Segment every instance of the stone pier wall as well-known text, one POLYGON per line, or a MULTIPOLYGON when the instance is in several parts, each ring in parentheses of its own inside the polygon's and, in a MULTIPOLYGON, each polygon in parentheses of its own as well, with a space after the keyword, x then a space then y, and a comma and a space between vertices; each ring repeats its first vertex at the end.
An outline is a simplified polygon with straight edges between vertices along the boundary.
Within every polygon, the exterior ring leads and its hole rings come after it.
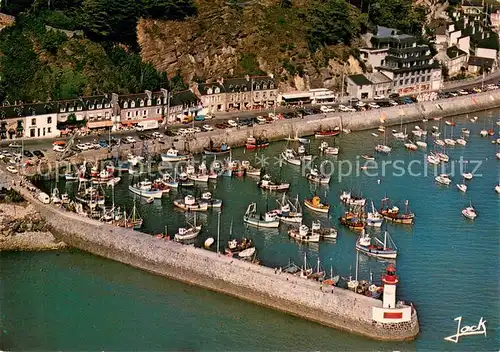
POLYGON ((184 245, 171 241, 161 240, 140 232, 119 228, 79 216, 51 205, 45 205, 35 199, 36 195, 21 187, 15 187, 26 199, 30 200, 49 225, 54 236, 69 245, 82 250, 163 276, 227 294, 329 326, 375 339, 392 341, 413 339, 420 332, 416 312, 411 322, 400 326, 385 326, 375 323, 371 318, 372 307, 382 305, 381 301, 359 295, 347 290, 338 288, 321 289, 319 282, 298 278, 286 273, 276 273, 274 269, 261 266, 217 254, 211 251, 184 245))

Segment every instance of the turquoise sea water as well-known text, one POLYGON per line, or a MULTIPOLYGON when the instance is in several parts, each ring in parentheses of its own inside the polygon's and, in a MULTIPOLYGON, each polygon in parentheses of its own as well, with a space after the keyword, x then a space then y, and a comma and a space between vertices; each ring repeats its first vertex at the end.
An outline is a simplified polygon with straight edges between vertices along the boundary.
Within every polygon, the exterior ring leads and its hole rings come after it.
MULTIPOLYGON (((266 167, 269 172, 292 183, 289 196, 309 197, 315 192, 335 207, 329 216, 318 216, 304 209, 306 225, 317 217, 326 225, 330 223, 340 230, 337 242, 301 245, 289 240, 284 226, 279 230, 262 230, 244 227, 242 218, 249 202, 256 201, 259 209, 273 208, 278 194, 261 192, 253 179, 224 178, 205 188, 224 201, 221 219, 221 244, 227 242, 231 222, 234 237, 249 237, 255 241, 262 264, 274 267, 286 265, 290 259, 301 265, 305 251, 311 264, 315 265, 318 255, 324 267, 344 276, 354 275, 356 234, 339 226, 337 219, 343 211, 338 198, 342 189, 353 188, 378 205, 385 194, 402 209, 406 198, 417 219, 413 226, 389 224, 387 228, 400 250, 396 265, 400 279, 398 298, 415 303, 419 314, 421 333, 416 341, 404 343, 381 343, 341 332, 232 298, 151 275, 126 266, 76 251, 56 253, 2 253, 0 257, 2 284, 2 341, 4 349, 179 350, 498 350, 499 344, 499 271, 500 197, 492 189, 499 182, 500 162, 494 158, 499 146, 491 144, 491 138, 479 138, 479 130, 490 127, 499 113, 495 111, 483 114, 477 123, 472 124, 463 117, 456 118, 455 139, 463 126, 471 130, 468 146, 447 148, 451 160, 470 160, 468 171, 472 171, 474 162, 481 162, 473 180, 466 182, 469 188, 466 194, 459 193, 454 184, 463 182, 456 169, 451 186, 438 186, 434 180, 434 168, 430 165, 425 176, 424 151, 408 152, 399 142, 389 139, 394 151, 388 156, 377 156, 377 162, 386 161, 384 176, 379 162, 378 175, 350 175, 338 181, 339 167, 345 172, 348 167, 342 160, 357 161, 360 154, 373 154, 373 146, 383 138, 370 135, 373 131, 344 135, 336 140, 342 150, 336 162, 329 158, 336 170, 329 186, 313 186, 302 177, 300 168, 289 165, 266 167), (462 337, 457 345, 443 340, 456 332, 456 316, 463 316, 463 325, 476 325, 481 316, 487 320, 488 336, 462 337), (480 216, 473 222, 465 219, 460 212, 471 202, 480 216), (401 165, 406 169, 412 160, 412 170, 421 176, 399 175, 401 165)), ((145 220, 142 232, 160 233, 166 225, 170 234, 185 222, 185 215, 172 207, 171 201, 186 194, 179 191, 151 204, 136 203, 145 220)), ((359 279, 368 279, 371 270, 377 283, 387 263, 360 255, 359 279)), ((217 233, 217 212, 209 212, 197 218, 205 227, 197 243, 217 233)), ((131 206, 133 198, 126 188, 127 178, 116 190, 116 203, 131 206)), ((255 161, 255 152, 236 150, 232 159, 255 161)), ((277 156, 286 145, 276 142, 260 155, 277 156)), ((320 141, 312 141, 311 152, 317 156, 320 141)), ((60 183, 61 190, 74 187, 60 183)), ((429 121, 428 130, 439 121, 429 121)), ((445 172, 452 172, 450 161, 445 172)))

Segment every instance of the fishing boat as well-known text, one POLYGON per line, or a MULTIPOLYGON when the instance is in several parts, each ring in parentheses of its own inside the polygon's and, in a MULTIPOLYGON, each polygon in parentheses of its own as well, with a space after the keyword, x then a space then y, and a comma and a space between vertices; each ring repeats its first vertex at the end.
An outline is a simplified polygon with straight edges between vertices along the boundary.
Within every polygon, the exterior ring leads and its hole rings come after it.
POLYGON ((364 229, 366 225, 365 221, 363 219, 361 214, 356 212, 351 211, 347 211, 343 216, 339 217, 339 222, 344 226, 352 230, 354 230, 359 231, 364 229))
POLYGON ((64 176, 65 180, 69 182, 70 181, 74 181, 78 180, 78 176, 74 175, 76 174, 70 173, 65 173, 64 176))
POLYGON ((418 149, 418 146, 412 142, 410 141, 406 142, 408 143, 404 143, 405 148, 410 150, 415 151, 418 149))
POLYGON ((304 205, 308 208, 314 211, 322 213, 328 213, 330 206, 331 205, 326 204, 322 204, 319 196, 316 195, 310 199, 305 199, 304 201, 304 205))
POLYGON ((375 244, 372 243, 372 239, 368 233, 363 230, 356 243, 356 250, 366 255, 380 258, 389 259, 396 259, 398 252, 398 250, 394 242, 387 231, 384 232, 384 240, 382 241, 376 237, 374 238, 375 244))
POLYGON ((56 186, 53 190, 51 195, 51 199, 50 199, 53 204, 60 204, 61 202, 60 193, 58 188, 56 186))
POLYGON ((288 231, 288 235, 292 238, 301 242, 314 242, 316 243, 320 241, 320 234, 310 230, 307 226, 302 224, 299 228, 295 228, 291 229, 288 231))
POLYGON ((464 146, 468 143, 467 142, 464 138, 459 138, 456 140, 456 144, 457 143, 460 145, 464 146))
POLYGON ((450 146, 454 146, 456 145, 456 141, 450 138, 445 138, 444 141, 445 144, 450 146))
POLYGON ((338 136, 341 132, 340 128, 339 127, 335 127, 330 129, 325 129, 320 125, 319 129, 314 132, 315 137, 318 138, 334 136, 338 136))
POLYGON ((204 153, 207 155, 220 155, 229 153, 231 149, 229 145, 225 143, 223 143, 219 146, 215 146, 213 141, 214 140, 210 139, 209 144, 209 146, 204 148, 204 153))
POLYGON ((126 228, 135 229, 139 229, 142 227, 143 221, 137 209, 135 201, 135 197, 134 199, 134 203, 131 214, 128 218, 125 211, 123 212, 123 216, 121 216, 117 217, 113 223, 117 226, 126 228))
POLYGON ((344 203, 349 206, 365 206, 366 202, 366 199, 360 196, 358 196, 352 195, 350 191, 342 191, 342 193, 340 196, 340 200, 344 203))
POLYGON ((327 142, 323 141, 324 142, 321 142, 319 149, 322 153, 330 155, 338 155, 339 153, 339 148, 337 147, 333 147, 329 146, 327 142))
POLYGON ((449 121, 451 120, 447 120, 446 119, 445 124, 451 126, 455 126, 456 124, 453 120, 449 121))
POLYGON ((250 150, 260 148, 264 148, 269 146, 269 140, 265 137, 261 136, 256 138, 252 136, 248 137, 245 144, 245 148, 250 150))
POLYGON ((144 157, 131 154, 128 154, 127 156, 127 160, 129 164, 129 166, 137 166, 137 164, 144 161, 144 157))
POLYGON ((417 146, 418 146, 422 148, 427 148, 427 143, 423 141, 418 141, 416 142, 417 146))
POLYGON ((140 184, 136 184, 132 185, 129 185, 128 189, 133 193, 146 198, 153 198, 158 199, 162 198, 164 192, 161 190, 150 188, 148 189, 142 188, 140 184))
POLYGON ((161 154, 161 160, 165 162, 173 162, 186 161, 192 158, 192 154, 184 154, 182 153, 173 146, 169 148, 165 154, 161 154))
POLYGON ((374 205, 373 200, 371 203, 371 211, 367 213, 366 225, 368 226, 375 227, 381 227, 383 222, 384 218, 382 214, 378 212, 374 205))
POLYGON ((270 216, 277 216, 282 222, 289 223, 301 223, 303 216, 302 210, 299 203, 298 195, 294 203, 291 202, 285 194, 284 194, 281 200, 276 200, 279 207, 275 209, 268 212, 270 216))
POLYGON ((434 143, 440 146, 445 146, 445 142, 443 140, 439 139, 435 139, 434 143))
POLYGON ((297 153, 300 160, 312 160, 312 155, 308 154, 306 154, 306 149, 304 145, 300 145, 298 148, 297 153))
POLYGON ((182 172, 178 175, 178 177, 176 181, 179 187, 193 187, 194 185, 194 181, 190 179, 189 178, 187 174, 188 173, 182 172))
POLYGON ((244 160, 241 162, 241 166, 245 171, 245 175, 252 176, 260 176, 261 172, 261 171, 260 167, 259 169, 252 166, 248 160, 244 160))
POLYGON ((304 144, 308 144, 310 143, 309 139, 306 138, 302 138, 298 136, 298 132, 296 132, 295 135, 295 137, 290 137, 290 134, 286 139, 285 137, 285 141, 293 142, 298 141, 300 143, 304 144))
POLYGON ((223 201, 219 199, 214 199, 212 198, 212 194, 209 192, 203 192, 201 196, 201 201, 207 203, 208 207, 215 208, 221 208, 222 206, 223 201))
POLYGON ((443 152, 436 152, 435 154, 439 159, 442 162, 448 162, 449 160, 449 156, 443 152))
POLYGON ((472 206, 471 203, 469 206, 462 210, 462 215, 467 218, 471 220, 474 220, 477 216, 477 214, 475 210, 472 206))
POLYGON ((325 240, 336 240, 338 235, 338 233, 336 229, 332 227, 330 228, 325 228, 321 226, 321 222, 318 220, 313 220, 311 226, 311 230, 315 233, 319 233, 320 235, 320 239, 325 240))
POLYGON ((466 128, 462 128, 461 130, 463 135, 467 135, 466 136, 470 135, 470 130, 466 128))
POLYGON ((457 184, 458 191, 459 189, 460 191, 465 193, 467 190, 467 186, 464 184, 457 184))
POLYGON ((474 123, 478 120, 478 116, 475 116, 469 120, 473 123, 474 123))
POLYGON ((201 231, 202 227, 196 225, 196 213, 194 216, 194 223, 189 227, 178 228, 178 234, 177 232, 174 236, 174 240, 179 242, 184 241, 186 241, 194 239, 198 236, 201 231))
POLYGON ((395 206, 391 207, 389 203, 389 199, 386 197, 382 199, 382 204, 380 212, 385 219, 394 222, 394 223, 405 224, 409 225, 414 223, 415 218, 415 214, 409 210, 409 202, 407 199, 405 202, 405 212, 401 213, 399 208, 395 206))
POLYGON ((281 154, 281 158, 288 163, 293 165, 300 166, 301 164, 301 160, 296 156, 294 151, 292 149, 286 148, 281 154))
POLYGON ((371 156, 372 155, 368 155, 364 154, 366 155, 361 155, 361 159, 362 158, 369 161, 375 160, 375 157, 371 156))
POLYGON ((386 145, 383 145, 379 144, 375 146, 375 151, 379 152, 380 153, 389 154, 392 150, 392 148, 386 145))
POLYGON ((245 250, 253 247, 253 244, 251 240, 246 238, 241 238, 243 239, 239 241, 235 239, 228 241, 228 245, 226 249, 225 250, 225 254, 229 256, 233 256, 240 253, 245 250))
POLYGON ((331 181, 330 180, 331 177, 326 175, 322 173, 316 168, 312 168, 308 174, 306 176, 307 180, 312 181, 310 182, 321 184, 327 184, 331 181))
POLYGON ((262 176, 261 180, 257 183, 259 187, 266 190, 277 191, 286 191, 290 188, 290 184, 288 183, 278 183, 274 182, 268 174, 266 174, 262 176))
POLYGON ((484 129, 480 131, 480 136, 483 137, 487 137, 488 135, 488 130, 484 129))
POLYGON ((330 274, 330 278, 323 280, 322 284, 324 285, 331 286, 329 285, 333 286, 337 285, 338 281, 340 280, 340 276, 339 275, 333 276, 333 267, 331 267, 330 274))
POLYGON ((249 204, 243 219, 245 223, 255 226, 259 227, 270 228, 278 228, 280 223, 279 218, 274 214, 267 212, 263 216, 257 213, 256 208, 256 202, 249 204))
POLYGON ((447 174, 441 174, 437 176, 436 175, 435 180, 439 183, 445 185, 449 185, 451 182, 451 180, 447 174))
POLYGON ((208 203, 202 200, 197 200, 194 196, 190 195, 186 195, 184 198, 180 199, 174 200, 174 205, 181 209, 185 211, 207 211, 208 209, 208 203))

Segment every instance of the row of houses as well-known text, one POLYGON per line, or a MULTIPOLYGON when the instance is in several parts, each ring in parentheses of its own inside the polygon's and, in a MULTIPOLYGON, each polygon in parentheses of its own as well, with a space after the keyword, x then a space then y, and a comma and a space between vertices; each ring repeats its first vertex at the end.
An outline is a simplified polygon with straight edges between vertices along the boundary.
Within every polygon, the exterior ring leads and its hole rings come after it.
POLYGON ((272 76, 263 76, 251 77, 247 76, 242 78, 221 79, 213 83, 204 83, 193 86, 190 90, 174 93, 170 93, 164 89, 157 92, 147 91, 137 94, 119 95, 114 93, 106 95, 87 97, 62 101, 31 104, 13 103, 5 102, 0 108, 0 139, 13 138, 54 138, 70 128, 85 126, 89 129, 105 128, 115 130, 120 128, 132 126, 142 121, 148 121, 155 120, 163 124, 170 124, 183 121, 185 116, 194 116, 226 111, 243 111, 248 110, 270 108, 276 105, 278 97, 277 82, 272 76))
POLYGON ((10 104, 6 101, 0 108, 0 139, 16 138, 53 138, 59 136, 62 130, 69 128, 84 126, 89 129, 108 128, 115 130, 119 128, 136 124, 142 121, 156 120, 162 123, 172 123, 181 119, 187 115, 196 116, 202 109, 199 98, 190 90, 172 94, 165 90, 157 92, 147 91, 139 94, 121 95, 115 94, 87 97, 63 101, 29 104, 10 104))
POLYGON ((365 63, 369 73, 352 75, 347 77, 345 90, 350 98, 371 99, 378 95, 386 96, 395 93, 401 95, 418 94, 438 90, 442 87, 441 65, 433 58, 429 45, 418 44, 417 37, 402 33, 396 29, 378 26, 376 34, 372 35, 367 42, 367 46, 360 49, 361 60, 365 63))

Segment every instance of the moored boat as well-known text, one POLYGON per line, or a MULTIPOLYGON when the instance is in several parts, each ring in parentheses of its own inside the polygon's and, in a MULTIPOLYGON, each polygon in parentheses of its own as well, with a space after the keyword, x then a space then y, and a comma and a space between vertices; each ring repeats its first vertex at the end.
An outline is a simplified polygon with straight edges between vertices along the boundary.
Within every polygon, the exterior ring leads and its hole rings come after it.
POLYGON ((340 128, 338 127, 331 128, 329 129, 325 129, 320 126, 319 129, 314 132, 315 137, 317 138, 334 136, 338 136, 341 132, 340 128))
POLYGON ((133 185, 129 185, 129 191, 142 197, 149 198, 153 198, 157 199, 162 198, 164 192, 161 190, 151 188, 147 189, 142 188, 139 184, 135 184, 133 185))
POLYGON ((330 206, 331 205, 321 203, 321 200, 319 196, 316 195, 310 199, 305 199, 304 201, 304 205, 308 208, 314 211, 322 213, 328 213, 330 206))
POLYGON ((228 245, 226 249, 225 250, 225 254, 229 256, 233 256, 240 253, 245 250, 253 247, 253 244, 251 240, 246 238, 241 238, 243 239, 239 241, 235 239, 228 241, 228 245))
POLYGON ((373 200, 371 203, 371 211, 367 213, 366 225, 368 226, 375 227, 381 227, 384 219, 383 215, 378 212, 374 205, 373 200))
POLYGON ((257 213, 256 208, 256 202, 249 204, 249 205, 243 219, 245 223, 255 226, 259 227, 270 228, 278 228, 280 223, 279 219, 275 214, 267 213, 263 216, 257 213))
POLYGON ((467 190, 467 186, 464 184, 457 184, 458 191, 459 189, 460 191, 465 193, 467 190))
POLYGON ((278 183, 274 182, 268 174, 265 174, 258 183, 258 186, 263 189, 267 190, 276 191, 286 191, 290 188, 290 184, 288 183, 278 183))
POLYGON ((203 192, 201 196, 201 201, 206 202, 209 208, 210 207, 214 208, 218 208, 222 207, 223 201, 219 199, 214 199, 212 198, 212 194, 209 192, 203 192))
POLYGON ((436 175, 435 180, 439 183, 445 185, 449 185, 451 182, 451 180, 447 174, 441 174, 437 176, 436 175))
POLYGON ((196 225, 196 215, 194 215, 194 223, 192 226, 180 228, 179 227, 178 231, 179 232, 174 235, 174 240, 177 241, 186 241, 194 239, 198 236, 201 231, 202 227, 196 225))
POLYGON ((297 197, 294 203, 293 203, 287 198, 285 194, 284 194, 281 201, 279 200, 275 200, 278 204, 279 208, 268 212, 272 216, 277 216, 282 222, 289 223, 302 223, 303 214, 298 199, 298 195, 297 197))
POLYGON ((281 154, 281 158, 288 163, 292 164, 293 165, 299 166, 301 165, 301 161, 300 158, 298 158, 293 150, 288 148, 289 149, 285 149, 281 154))
POLYGON ((352 230, 359 231, 364 229, 366 225, 366 223, 363 219, 361 215, 361 214, 353 212, 354 211, 347 211, 343 216, 339 217, 339 222, 344 226, 352 230))
POLYGON ((405 212, 401 213, 399 208, 395 206, 390 207, 389 201, 390 200, 386 197, 382 199, 382 204, 380 212, 385 219, 394 222, 394 223, 405 224, 409 225, 414 223, 415 218, 415 214, 409 210, 408 204, 409 204, 408 200, 405 201, 405 212))
POLYGON ((193 195, 188 195, 181 199, 174 200, 174 205, 183 210, 188 211, 207 211, 208 209, 208 203, 204 201, 196 199, 193 195))
POLYGON ((375 160, 375 157, 374 157, 370 155, 364 154, 366 155, 361 155, 362 158, 369 161, 375 160))
POLYGON ((223 143, 219 146, 215 146, 212 139, 210 139, 209 146, 204 148, 204 153, 207 155, 218 155, 225 154, 229 153, 231 149, 229 145, 225 143, 223 143))
POLYGON ((379 152, 380 153, 389 154, 392 150, 392 148, 386 145, 379 144, 375 146, 375 151, 379 152))
POLYGON ((340 196, 340 200, 344 203, 349 206, 365 206, 366 202, 366 199, 362 197, 358 196, 352 195, 350 191, 342 191, 342 193, 340 196))
POLYGON ((294 239, 303 242, 316 242, 316 243, 320 241, 320 234, 310 230, 307 226, 302 224, 299 228, 294 228, 289 230, 288 233, 289 236, 294 239))
POLYGON ((322 173, 316 168, 312 168, 308 174, 307 173, 306 178, 310 181, 314 183, 323 184, 328 184, 330 181, 330 176, 328 176, 322 173))
POLYGON ((258 137, 256 138, 252 136, 253 137, 248 137, 245 144, 245 148, 247 149, 251 149, 264 148, 269 146, 269 140, 265 137, 258 137))
POLYGON ((193 157, 189 154, 184 154, 182 153, 173 146, 164 154, 161 154, 161 157, 162 161, 167 162, 174 162, 185 161, 190 159, 193 157))
POLYGON ((474 208, 473 208, 471 204, 470 206, 462 210, 462 215, 467 218, 471 220, 474 220, 477 216, 477 214, 474 208))
POLYGON ((375 237, 374 239, 376 243, 374 245, 371 236, 363 230, 356 242, 356 250, 366 255, 380 258, 389 259, 396 259, 398 252, 397 248, 394 242, 387 231, 384 232, 384 238, 383 242, 379 239, 375 237))

